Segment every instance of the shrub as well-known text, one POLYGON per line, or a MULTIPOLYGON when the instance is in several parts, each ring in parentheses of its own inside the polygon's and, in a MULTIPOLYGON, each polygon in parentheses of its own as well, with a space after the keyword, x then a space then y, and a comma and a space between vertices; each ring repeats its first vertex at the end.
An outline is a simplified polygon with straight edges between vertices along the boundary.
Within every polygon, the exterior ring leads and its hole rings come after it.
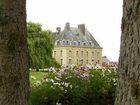
POLYGON ((112 70, 104 70, 100 69, 94 70, 84 70, 84 71, 72 69, 64 69, 66 70, 61 69, 60 71, 56 72, 48 72, 46 76, 41 80, 41 85, 40 85, 36 87, 32 87, 32 92, 31 96, 32 102, 33 105, 43 105, 44 102, 44 105, 56 105, 56 103, 62 103, 62 105, 104 105, 102 104, 109 105, 113 105, 114 99, 115 90, 116 84, 116 78, 117 74, 116 71, 112 70), (34 102, 37 101, 39 102, 34 102))

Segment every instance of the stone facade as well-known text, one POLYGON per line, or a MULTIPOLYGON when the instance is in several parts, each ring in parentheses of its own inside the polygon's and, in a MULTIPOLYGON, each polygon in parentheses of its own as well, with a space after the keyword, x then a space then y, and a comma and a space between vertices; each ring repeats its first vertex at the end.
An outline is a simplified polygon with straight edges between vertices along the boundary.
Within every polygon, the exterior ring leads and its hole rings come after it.
POLYGON ((63 31, 61 32, 60 26, 56 28, 58 32, 53 33, 54 41, 55 39, 55 46, 53 52, 53 56, 61 65, 65 66, 73 64, 79 64, 83 65, 90 64, 95 64, 93 65, 99 64, 101 67, 102 63, 102 48, 93 37, 89 32, 86 28, 85 30, 85 25, 83 24, 78 25, 78 28, 76 28, 70 27, 70 24, 68 23, 66 23, 66 25, 63 31))

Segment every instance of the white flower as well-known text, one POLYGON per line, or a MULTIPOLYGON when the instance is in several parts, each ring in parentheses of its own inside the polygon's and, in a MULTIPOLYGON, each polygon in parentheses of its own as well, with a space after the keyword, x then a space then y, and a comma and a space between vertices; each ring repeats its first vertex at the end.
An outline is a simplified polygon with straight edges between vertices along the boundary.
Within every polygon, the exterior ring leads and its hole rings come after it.
POLYGON ((54 78, 57 80, 62 80, 60 78, 56 77, 54 78))
POLYGON ((64 86, 67 87, 69 86, 69 83, 65 83, 64 86))
POLYGON ((56 83, 53 84, 56 85, 60 86, 60 83, 56 82, 56 83))
POLYGON ((72 90, 72 85, 70 85, 69 86, 72 90))
POLYGON ((47 68, 45 68, 44 71, 49 71, 49 69, 47 68))
POLYGON ((116 82, 118 80, 114 78, 113 77, 113 82, 116 82))
POLYGON ((111 70, 108 69, 108 72, 111 73, 111 70))
POLYGON ((52 79, 48 80, 51 81, 53 84, 54 82, 54 80, 52 79))
POLYGON ((62 105, 62 103, 56 103, 56 105, 62 105))
POLYGON ((45 79, 44 82, 49 82, 49 79, 45 79))
POLYGON ((62 87, 59 88, 63 91, 65 89, 62 87))
POLYGON ((41 84, 41 82, 40 81, 36 81, 37 84, 41 84))

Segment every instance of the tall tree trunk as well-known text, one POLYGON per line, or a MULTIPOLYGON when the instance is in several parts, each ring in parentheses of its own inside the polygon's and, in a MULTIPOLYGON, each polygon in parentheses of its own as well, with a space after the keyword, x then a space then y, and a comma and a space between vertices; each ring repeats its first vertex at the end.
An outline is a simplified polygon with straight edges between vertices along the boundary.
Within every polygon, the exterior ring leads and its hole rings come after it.
POLYGON ((0 105, 29 105, 29 80, 28 61, 27 42, 26 22, 26 0, 0 0, 0 105))
POLYGON ((120 52, 119 65, 119 69, 118 86, 116 92, 116 96, 115 105, 140 105, 140 0, 123 0, 124 4, 123 5, 123 11, 122 26, 121 45, 120 52))

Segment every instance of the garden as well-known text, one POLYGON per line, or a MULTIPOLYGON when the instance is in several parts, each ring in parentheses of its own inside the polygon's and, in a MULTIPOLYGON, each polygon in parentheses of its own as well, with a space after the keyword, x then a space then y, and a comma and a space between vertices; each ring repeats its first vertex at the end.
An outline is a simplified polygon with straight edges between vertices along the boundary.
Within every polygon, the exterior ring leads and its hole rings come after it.
POLYGON ((117 82, 116 78, 117 74, 117 70, 111 69, 89 69, 85 67, 81 66, 77 67, 76 66, 74 67, 57 69, 51 68, 36 72, 31 70, 30 74, 31 88, 31 99, 32 105, 114 105, 115 94, 116 82, 117 82))

